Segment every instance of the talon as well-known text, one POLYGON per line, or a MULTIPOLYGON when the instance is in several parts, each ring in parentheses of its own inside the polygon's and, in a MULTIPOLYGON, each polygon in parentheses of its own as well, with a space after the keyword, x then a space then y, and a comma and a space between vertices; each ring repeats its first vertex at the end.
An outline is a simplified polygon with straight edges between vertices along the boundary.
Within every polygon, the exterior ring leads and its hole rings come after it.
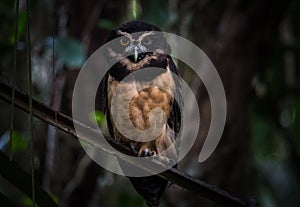
POLYGON ((138 154, 138 151, 136 149, 135 144, 131 142, 130 145, 131 150, 136 154, 138 154))
POLYGON ((176 161, 173 159, 169 159, 169 165, 172 166, 176 165, 176 161))
POLYGON ((150 156, 150 150, 147 148, 142 151, 142 156, 145 157, 150 156))
POLYGON ((156 152, 154 151, 150 151, 150 156, 156 156, 156 152))
POLYGON ((139 156, 144 157, 149 157, 156 156, 157 153, 154 151, 147 148, 146 148, 142 150, 140 150, 139 156))

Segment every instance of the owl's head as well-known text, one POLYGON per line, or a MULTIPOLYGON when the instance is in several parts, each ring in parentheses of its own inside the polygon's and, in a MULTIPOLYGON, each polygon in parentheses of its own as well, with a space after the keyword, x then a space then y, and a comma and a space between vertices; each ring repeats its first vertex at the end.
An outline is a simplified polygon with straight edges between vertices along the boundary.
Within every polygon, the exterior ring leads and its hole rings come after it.
POLYGON ((127 63, 135 64, 143 60, 144 58, 153 56, 159 53, 162 54, 169 53, 170 47, 167 42, 160 30, 157 26, 141 21, 131 21, 121 25, 115 29, 111 31, 108 37, 107 42, 118 38, 118 41, 116 41, 109 47, 108 57, 111 58, 125 59, 127 63))

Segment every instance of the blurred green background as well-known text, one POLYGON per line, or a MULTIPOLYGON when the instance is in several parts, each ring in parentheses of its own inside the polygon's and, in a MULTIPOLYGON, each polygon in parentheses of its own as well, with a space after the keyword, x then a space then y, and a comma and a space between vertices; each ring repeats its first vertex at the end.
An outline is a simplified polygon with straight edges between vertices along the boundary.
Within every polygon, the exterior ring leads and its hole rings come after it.
MULTIPOLYGON (((136 19, 144 20, 157 25, 164 31, 180 35, 197 44, 208 56, 217 68, 225 88, 228 106, 227 111, 227 121, 222 139, 213 155, 203 163, 199 163, 197 159, 210 124, 210 102, 204 85, 186 65, 178 63, 180 74, 193 90, 198 100, 201 117, 201 124, 198 139, 191 151, 179 165, 179 169, 191 175, 202 179, 246 200, 251 196, 255 197, 260 206, 269 207, 281 207, 298 206, 300 202, 300 64, 300 0, 254 0, 250 1, 242 0, 151 0, 88 0, 31 0, 31 35, 33 91, 35 99, 53 108, 71 116, 72 89, 78 72, 85 61, 95 50, 103 45, 110 30, 126 21, 136 19)), ((110 173, 91 161, 82 149, 78 141, 34 118, 34 157, 36 182, 61 206, 71 207, 120 207, 145 206, 142 199, 136 194, 126 178, 110 173)), ((0 0, 0 78, 11 83, 13 79, 15 23, 16 25, 15 0, 0 0)), ((12 158, 23 171, 30 173, 29 116, 16 108, 15 112, 12 151, 12 158)), ((26 58, 26 0, 20 0, 19 11, 16 71, 14 84, 18 90, 27 93, 29 88, 26 58)), ((166 192, 161 204, 162 207, 219 206, 200 195, 173 185, 166 192)), ((8 177, 3 174, 4 165, 0 165, 0 193, 16 206, 31 206, 31 200, 14 181, 19 176, 17 171, 8 177)), ((10 104, 0 100, 0 151, 8 157, 9 151, 10 104)), ((96 119, 104 119, 99 112, 96 119)), ((99 108, 104 108, 100 97, 99 108)))

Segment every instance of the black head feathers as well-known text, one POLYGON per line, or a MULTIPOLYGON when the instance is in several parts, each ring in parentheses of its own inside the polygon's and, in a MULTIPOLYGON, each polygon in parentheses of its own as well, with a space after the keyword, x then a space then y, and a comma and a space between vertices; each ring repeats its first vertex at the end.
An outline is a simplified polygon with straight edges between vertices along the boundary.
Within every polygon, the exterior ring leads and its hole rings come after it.
POLYGON ((158 27, 152 24, 143 21, 139 21, 133 20, 135 21, 130 21, 122 24, 118 27, 112 30, 109 35, 106 41, 107 42, 108 42, 120 36, 120 35, 117 34, 117 30, 119 30, 123 32, 132 33, 147 31, 160 31, 162 30, 158 27))

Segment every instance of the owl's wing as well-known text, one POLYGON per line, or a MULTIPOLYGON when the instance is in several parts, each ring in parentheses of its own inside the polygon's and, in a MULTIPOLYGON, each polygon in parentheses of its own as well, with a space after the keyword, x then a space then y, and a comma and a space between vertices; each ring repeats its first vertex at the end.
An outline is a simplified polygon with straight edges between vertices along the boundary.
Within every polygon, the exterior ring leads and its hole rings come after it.
MULTIPOLYGON (((172 109, 170 115, 168 119, 168 124, 171 129, 175 132, 176 136, 179 134, 181 126, 181 110, 183 106, 182 98, 181 93, 182 95, 182 86, 180 80, 177 79, 179 78, 174 78, 175 86, 176 86, 174 94, 174 101, 172 107, 172 109), (178 100, 175 100, 175 96, 176 98, 178 100)), ((178 76, 179 76, 178 70, 175 64, 170 56, 168 56, 169 61, 168 62, 170 70, 178 76)))
POLYGON ((109 72, 107 72, 103 79, 104 83, 103 82, 103 87, 102 91, 104 100, 105 102, 104 111, 106 118, 107 127, 109 132, 109 135, 113 138, 114 138, 114 134, 113 125, 111 121, 110 113, 109 109, 108 98, 108 82, 109 72))

